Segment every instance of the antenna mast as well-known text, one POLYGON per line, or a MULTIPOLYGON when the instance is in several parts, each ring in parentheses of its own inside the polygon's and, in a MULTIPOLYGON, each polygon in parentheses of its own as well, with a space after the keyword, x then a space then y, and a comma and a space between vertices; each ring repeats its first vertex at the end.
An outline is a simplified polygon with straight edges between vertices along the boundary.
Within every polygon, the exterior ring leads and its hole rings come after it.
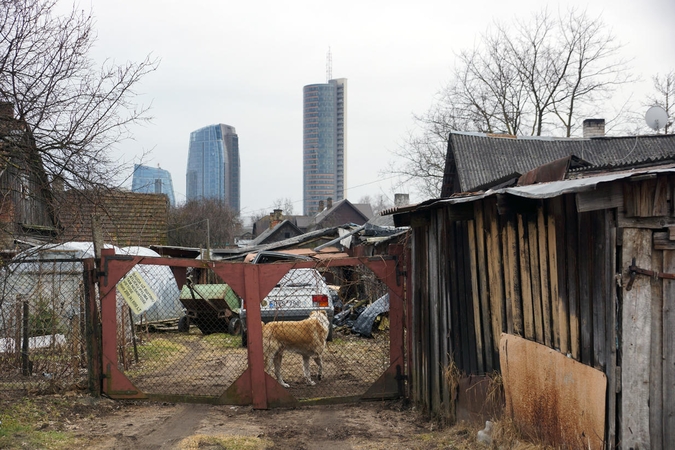
POLYGON ((332 78, 332 56, 330 47, 329 47, 327 55, 326 64, 326 82, 329 82, 332 78))

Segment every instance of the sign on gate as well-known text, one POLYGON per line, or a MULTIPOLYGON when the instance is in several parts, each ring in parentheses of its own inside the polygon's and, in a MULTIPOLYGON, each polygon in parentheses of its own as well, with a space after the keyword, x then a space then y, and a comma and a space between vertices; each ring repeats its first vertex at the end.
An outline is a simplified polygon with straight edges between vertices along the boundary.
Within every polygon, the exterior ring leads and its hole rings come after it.
POLYGON ((118 283, 117 288, 134 314, 138 315, 148 310, 152 305, 159 300, 156 294, 144 279, 140 273, 134 271, 130 273, 122 280, 118 283))

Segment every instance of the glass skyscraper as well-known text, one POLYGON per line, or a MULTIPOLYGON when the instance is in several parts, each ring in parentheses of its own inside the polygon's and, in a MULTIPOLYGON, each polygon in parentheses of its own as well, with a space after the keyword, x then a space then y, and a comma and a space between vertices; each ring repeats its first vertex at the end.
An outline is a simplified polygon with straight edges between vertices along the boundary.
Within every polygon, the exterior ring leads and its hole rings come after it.
POLYGON ((240 206, 240 167, 238 137, 234 127, 222 124, 208 126, 195 131, 190 134, 190 138, 186 179, 186 196, 188 201, 205 198, 218 199, 229 205, 234 211, 239 212, 240 206))
POLYGON ((303 209, 304 215, 313 215, 317 213, 320 201, 325 201, 329 196, 334 202, 343 199, 346 182, 347 129, 346 125, 347 97, 347 78, 330 79, 326 84, 315 84, 304 86, 303 93, 303 209))
POLYGON ((156 168, 143 165, 135 164, 132 182, 132 191, 143 193, 163 193, 167 195, 171 206, 175 206, 175 199, 171 175, 169 172, 158 167, 156 168))

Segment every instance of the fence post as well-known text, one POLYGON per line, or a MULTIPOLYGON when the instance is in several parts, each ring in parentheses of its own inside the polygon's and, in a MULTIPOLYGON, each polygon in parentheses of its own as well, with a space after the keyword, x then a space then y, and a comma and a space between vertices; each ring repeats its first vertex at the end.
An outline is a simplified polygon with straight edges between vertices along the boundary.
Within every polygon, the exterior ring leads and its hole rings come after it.
POLYGON ((85 336, 87 357, 88 389, 91 395, 95 397, 100 397, 101 393, 102 367, 101 338, 100 325, 97 305, 96 290, 94 286, 94 281, 96 278, 96 267, 93 259, 86 259, 83 264, 84 290, 85 300, 84 304, 85 312, 85 336))
POLYGON ((20 297, 23 305, 22 322, 22 333, 23 337, 22 342, 22 350, 21 354, 22 362, 22 374, 25 376, 29 376, 31 371, 30 369, 29 354, 29 308, 28 301, 22 297, 20 297))

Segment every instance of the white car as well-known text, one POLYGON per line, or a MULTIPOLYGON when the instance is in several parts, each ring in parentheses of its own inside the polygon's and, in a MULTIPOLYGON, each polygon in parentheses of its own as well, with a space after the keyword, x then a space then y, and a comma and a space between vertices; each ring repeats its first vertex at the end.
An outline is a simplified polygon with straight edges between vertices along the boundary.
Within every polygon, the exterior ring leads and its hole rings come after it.
MULTIPOLYGON (((263 322, 302 320, 308 318, 312 311, 325 311, 331 324, 329 331, 328 340, 332 340, 332 324, 334 312, 333 303, 335 292, 328 287, 323 277, 316 269, 306 268, 291 269, 279 282, 261 302, 261 318, 263 322)), ((242 332, 242 345, 246 346, 247 342, 246 317, 246 309, 244 303, 239 314, 243 325, 242 332)))

